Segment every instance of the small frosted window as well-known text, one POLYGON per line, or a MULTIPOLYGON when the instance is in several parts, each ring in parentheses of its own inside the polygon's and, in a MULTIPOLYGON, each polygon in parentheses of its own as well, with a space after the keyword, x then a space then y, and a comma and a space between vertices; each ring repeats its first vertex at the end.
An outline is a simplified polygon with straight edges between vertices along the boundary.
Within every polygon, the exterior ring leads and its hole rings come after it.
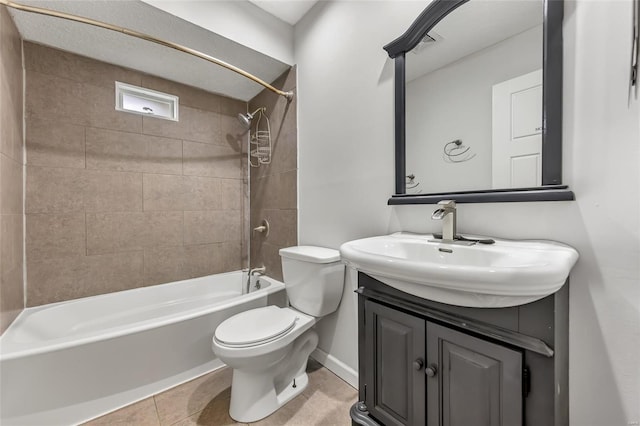
POLYGON ((178 121, 178 112, 179 98, 176 96, 119 82, 116 82, 116 110, 155 117, 169 120, 178 121))

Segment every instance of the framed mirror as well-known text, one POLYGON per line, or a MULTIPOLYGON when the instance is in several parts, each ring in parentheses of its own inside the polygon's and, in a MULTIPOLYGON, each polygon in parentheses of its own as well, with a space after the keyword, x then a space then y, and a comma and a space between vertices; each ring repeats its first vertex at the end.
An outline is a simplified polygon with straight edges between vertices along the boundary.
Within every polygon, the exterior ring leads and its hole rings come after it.
POLYGON ((396 173, 395 192, 388 204, 426 204, 448 199, 464 202, 546 201, 573 200, 575 195, 562 182, 562 34, 563 0, 433 0, 403 35, 384 47, 395 64, 395 121, 396 173))

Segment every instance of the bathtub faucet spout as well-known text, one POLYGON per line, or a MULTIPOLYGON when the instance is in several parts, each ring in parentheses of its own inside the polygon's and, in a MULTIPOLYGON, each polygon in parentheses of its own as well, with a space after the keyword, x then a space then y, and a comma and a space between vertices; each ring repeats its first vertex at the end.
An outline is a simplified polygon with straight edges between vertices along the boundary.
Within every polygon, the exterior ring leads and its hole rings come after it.
POLYGON ((266 267, 262 265, 262 267, 253 268, 249 269, 248 275, 247 278, 247 282, 245 290, 242 294, 248 294, 250 291, 251 282, 251 278, 256 275, 264 275, 266 271, 266 267))

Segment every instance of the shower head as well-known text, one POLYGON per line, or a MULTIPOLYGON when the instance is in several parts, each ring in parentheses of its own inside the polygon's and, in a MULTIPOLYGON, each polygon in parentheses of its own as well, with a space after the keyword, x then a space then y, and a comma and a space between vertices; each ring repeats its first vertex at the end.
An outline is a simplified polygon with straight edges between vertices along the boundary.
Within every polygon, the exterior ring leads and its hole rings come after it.
POLYGON ((249 129, 251 125, 251 121, 253 120, 255 114, 259 111, 264 109, 263 107, 256 109, 253 113, 249 113, 243 114, 244 113, 239 113, 237 117, 241 124, 247 129, 249 129))
POLYGON ((250 127, 251 121, 254 117, 248 113, 246 114, 239 113, 237 116, 238 119, 243 126, 244 127, 248 129, 250 127))

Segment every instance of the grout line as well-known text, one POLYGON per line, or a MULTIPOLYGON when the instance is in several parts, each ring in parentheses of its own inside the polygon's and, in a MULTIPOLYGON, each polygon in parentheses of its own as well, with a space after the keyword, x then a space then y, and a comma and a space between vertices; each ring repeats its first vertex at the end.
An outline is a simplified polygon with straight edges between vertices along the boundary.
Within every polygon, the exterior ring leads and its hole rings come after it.
POLYGON ((87 151, 86 147, 87 131, 87 126, 84 126, 83 129, 83 142, 84 162, 84 167, 83 167, 86 171, 87 167, 87 151))
POLYGON ((22 142, 21 140, 23 157, 22 160, 22 217, 23 221, 22 232, 22 252, 23 272, 22 270, 23 309, 27 308, 27 296, 28 292, 27 279, 27 249, 26 244, 27 235, 26 231, 27 223, 26 209, 27 187, 27 148, 26 144, 27 134, 27 111, 26 92, 27 88, 26 83, 26 76, 24 40, 21 36, 21 47, 22 85, 22 142))
POLYGON ((157 417, 158 425, 162 425, 162 421, 161 421, 159 412, 157 404, 156 397, 159 393, 158 394, 154 394, 152 397, 155 409, 156 417, 157 417))

